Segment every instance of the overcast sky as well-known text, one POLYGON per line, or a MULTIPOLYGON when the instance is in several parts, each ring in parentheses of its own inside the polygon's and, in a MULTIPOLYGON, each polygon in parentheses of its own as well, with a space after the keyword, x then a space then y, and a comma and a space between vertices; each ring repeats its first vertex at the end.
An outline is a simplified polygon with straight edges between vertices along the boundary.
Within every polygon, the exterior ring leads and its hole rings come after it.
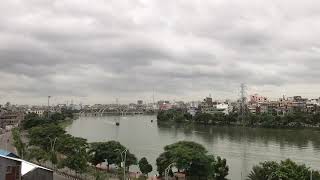
POLYGON ((152 103, 153 88, 155 93, 155 99, 186 100, 200 100, 210 93, 216 99, 234 99, 238 97, 241 82, 246 83, 248 94, 257 93, 275 98, 284 95, 291 96, 296 94, 308 97, 320 97, 320 0, 148 0, 2 0, 0 7, 0 104, 9 101, 13 103, 46 104, 46 96, 51 95, 53 103, 64 103, 72 99, 77 103, 113 103, 118 97, 120 102, 135 102, 138 98, 152 103))

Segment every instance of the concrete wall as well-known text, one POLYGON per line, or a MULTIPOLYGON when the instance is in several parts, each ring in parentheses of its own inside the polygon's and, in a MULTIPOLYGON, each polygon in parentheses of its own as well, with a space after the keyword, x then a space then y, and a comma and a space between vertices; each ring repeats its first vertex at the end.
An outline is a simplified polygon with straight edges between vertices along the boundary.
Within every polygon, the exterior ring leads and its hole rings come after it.
POLYGON ((39 168, 38 168, 34 170, 29 172, 22 177, 22 180, 53 180, 53 172, 51 171, 46 170, 39 168))
POLYGON ((9 159, 3 158, 5 157, 0 157, 0 180, 9 180, 11 179, 6 179, 6 175, 7 167, 9 166, 14 167, 18 167, 16 168, 19 172, 19 173, 15 173, 13 174, 18 174, 18 176, 20 176, 20 171, 21 163, 17 161, 9 159))

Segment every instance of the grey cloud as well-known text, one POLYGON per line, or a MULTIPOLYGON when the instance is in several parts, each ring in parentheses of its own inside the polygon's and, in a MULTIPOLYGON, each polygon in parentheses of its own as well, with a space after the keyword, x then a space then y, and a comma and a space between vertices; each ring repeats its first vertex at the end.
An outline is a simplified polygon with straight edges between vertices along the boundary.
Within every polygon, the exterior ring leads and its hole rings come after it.
MULTIPOLYGON (((320 75, 319 66, 319 37, 315 32, 320 29, 319 17, 320 13, 319 2, 312 0, 302 5, 300 1, 258 1, 254 0, 234 1, 204 1, 200 3, 191 0, 183 1, 142 1, 138 0, 114 1, 57 1, 49 0, 13 1, 5 0, 0 7, 0 74, 3 79, 0 84, 1 103, 7 99, 22 103, 41 103, 44 97, 50 94, 61 99, 76 98, 80 101, 84 99, 89 103, 100 103, 114 101, 115 97, 121 96, 125 101, 134 101, 138 98, 150 98, 154 88, 158 98, 185 98, 189 100, 204 96, 213 91, 217 98, 238 97, 238 85, 243 82, 257 89, 268 87, 273 91, 268 94, 274 97, 280 96, 279 89, 284 89, 288 92, 294 87, 298 88, 299 84, 316 84, 320 75)), ((312 96, 320 96, 313 89, 312 96)))

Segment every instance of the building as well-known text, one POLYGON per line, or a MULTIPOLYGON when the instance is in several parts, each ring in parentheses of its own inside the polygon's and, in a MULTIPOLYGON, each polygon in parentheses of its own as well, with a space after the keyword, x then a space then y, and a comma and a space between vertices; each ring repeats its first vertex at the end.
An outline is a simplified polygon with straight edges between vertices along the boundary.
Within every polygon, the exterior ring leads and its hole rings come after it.
POLYGON ((20 157, 15 154, 11 152, 1 149, 0 150, 0 155, 9 157, 18 158, 20 157))
POLYGON ((164 111, 171 109, 172 109, 172 105, 169 103, 164 103, 159 105, 159 110, 164 111))
POLYGON ((199 110, 195 107, 190 107, 187 109, 187 113, 192 114, 190 115, 195 116, 198 111, 199 110))
POLYGON ((21 159, 7 156, 0 155, 0 180, 53 180, 53 171, 49 169, 40 166, 21 159))
POLYGON ((229 104, 223 103, 220 104, 217 104, 216 107, 217 111, 220 112, 221 112, 226 115, 229 114, 230 110, 231 112, 229 104))
POLYGON ((300 96, 295 96, 293 97, 292 106, 294 112, 300 111, 303 112, 307 111, 306 110, 306 108, 307 98, 303 98, 300 96))
POLYGON ((5 128, 7 126, 16 126, 20 124, 20 123, 24 118, 24 113, 20 112, 6 112, 2 114, 1 113, 0 120, 0 126, 1 128, 5 128))
POLYGON ((267 113, 270 111, 270 104, 274 105, 273 104, 267 97, 258 95, 259 94, 253 94, 255 95, 250 95, 250 97, 248 103, 247 109, 250 113, 254 114, 258 114, 267 113))
POLYGON ((319 112, 320 108, 319 110, 320 106, 320 99, 311 99, 307 101, 306 104, 306 111, 310 113, 314 113, 319 112))
POLYGON ((263 103, 268 102, 268 98, 263 96, 257 95, 259 94, 253 94, 255 95, 250 95, 250 99, 249 103, 263 103))
POLYGON ((137 103, 137 105, 143 105, 143 100, 138 100, 137 103))
POLYGON ((203 113, 214 114, 218 113, 229 114, 230 110, 230 108, 228 104, 224 103, 220 103, 216 101, 212 101, 214 100, 210 97, 206 97, 203 101, 199 106, 200 111, 203 113))
POLYGON ((157 102, 158 107, 160 111, 165 111, 171 109, 172 109, 172 103, 171 105, 170 101, 166 100, 161 100, 157 102))
POLYGON ((4 156, 0 155, 0 179, 3 180, 21 180, 21 162, 19 161, 14 160, 9 157, 4 156))
POLYGON ((30 109, 26 111, 26 114, 34 113, 41 117, 43 116, 46 111, 42 109, 34 109, 32 110, 30 109))

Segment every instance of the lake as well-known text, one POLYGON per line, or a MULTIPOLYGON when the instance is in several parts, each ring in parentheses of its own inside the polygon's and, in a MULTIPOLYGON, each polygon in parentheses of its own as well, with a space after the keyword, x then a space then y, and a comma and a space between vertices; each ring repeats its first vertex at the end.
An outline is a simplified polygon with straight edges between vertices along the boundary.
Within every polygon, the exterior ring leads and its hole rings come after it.
MULTIPOLYGON (((70 125, 66 127, 67 132, 74 136, 86 138, 89 142, 93 142, 115 140, 126 146, 139 159, 146 156, 148 160, 153 166, 154 174, 156 173, 156 159, 163 150, 163 146, 179 141, 184 140, 193 141, 201 144, 206 147, 209 153, 226 158, 230 169, 228 178, 233 180, 244 179, 250 173, 252 166, 262 161, 271 160, 282 160, 289 158, 297 162, 306 164, 315 169, 320 168, 320 131, 311 129, 269 129, 255 128, 233 127, 220 127, 200 125, 159 125, 157 123, 155 115, 137 115, 133 116, 126 116, 82 117, 76 120, 70 125), (120 126, 116 126, 114 122, 120 122, 120 126), (153 124, 150 120, 154 120, 153 124)), ((136 171, 138 167, 133 167, 130 169, 136 171)))

